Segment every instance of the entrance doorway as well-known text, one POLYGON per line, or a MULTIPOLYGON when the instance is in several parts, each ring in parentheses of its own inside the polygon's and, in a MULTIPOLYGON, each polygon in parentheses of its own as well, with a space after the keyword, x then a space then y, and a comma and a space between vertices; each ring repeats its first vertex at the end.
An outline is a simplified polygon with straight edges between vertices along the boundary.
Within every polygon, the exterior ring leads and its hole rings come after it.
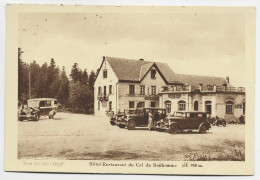
POLYGON ((112 101, 109 101, 109 111, 112 111, 112 101))
POLYGON ((245 102, 243 102, 243 115, 245 115, 245 102))
POLYGON ((205 111, 209 113, 211 116, 212 110, 212 106, 211 101, 205 101, 205 111))
POLYGON ((155 105, 157 104, 155 102, 151 102, 151 107, 157 107, 155 105))
POLYGON ((198 111, 198 101, 195 101, 194 104, 194 111, 198 111))

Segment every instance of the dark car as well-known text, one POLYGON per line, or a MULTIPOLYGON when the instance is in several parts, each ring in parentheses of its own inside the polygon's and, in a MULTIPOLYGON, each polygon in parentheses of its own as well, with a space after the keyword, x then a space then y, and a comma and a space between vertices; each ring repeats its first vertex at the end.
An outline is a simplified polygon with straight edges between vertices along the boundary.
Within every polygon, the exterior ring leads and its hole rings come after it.
POLYGON ((158 121, 166 117, 166 109, 164 108, 158 108, 152 107, 150 108, 137 108, 135 112, 135 114, 129 114, 125 116, 120 119, 120 123, 122 127, 127 127, 128 130, 134 130, 136 126, 137 127, 147 127, 148 125, 148 113, 150 112, 155 116, 154 121, 158 121))
POLYGON ((200 133, 205 134, 208 129, 211 128, 210 124, 207 120, 207 114, 206 112, 190 111, 179 111, 174 113, 174 116, 171 117, 169 116, 162 120, 158 122, 157 121, 156 129, 159 130, 168 130, 170 134, 175 134, 180 130, 189 130, 198 129, 200 133))
POLYGON ((19 121, 28 120, 38 121, 40 117, 39 110, 37 109, 35 109, 31 107, 27 107, 25 108, 24 108, 18 113, 19 121))
POLYGON ((214 125, 218 126, 222 126, 225 127, 227 123, 225 119, 224 118, 220 118, 217 116, 215 117, 209 117, 208 120, 209 121, 211 125, 216 126, 214 125))
POLYGON ((123 119, 126 118, 128 114, 134 114, 136 113, 136 109, 125 109, 124 112, 119 112, 110 118, 110 123, 112 126, 116 125, 120 127, 120 128, 124 128, 126 126, 122 124, 121 125, 121 120, 125 120, 123 119))
POLYGON ((27 106, 28 107, 20 109, 18 115, 19 121, 28 120, 32 120, 37 121, 39 120, 41 116, 47 116, 51 119, 53 118, 57 111, 57 100, 52 98, 35 98, 33 99, 29 99, 27 102, 27 106))

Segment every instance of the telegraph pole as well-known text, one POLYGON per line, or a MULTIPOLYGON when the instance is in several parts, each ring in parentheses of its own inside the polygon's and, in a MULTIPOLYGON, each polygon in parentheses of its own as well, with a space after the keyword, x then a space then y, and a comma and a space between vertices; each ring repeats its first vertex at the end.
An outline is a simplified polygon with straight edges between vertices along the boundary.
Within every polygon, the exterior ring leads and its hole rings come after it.
POLYGON ((31 97, 31 78, 30 65, 29 66, 29 98, 28 99, 32 98, 31 97))

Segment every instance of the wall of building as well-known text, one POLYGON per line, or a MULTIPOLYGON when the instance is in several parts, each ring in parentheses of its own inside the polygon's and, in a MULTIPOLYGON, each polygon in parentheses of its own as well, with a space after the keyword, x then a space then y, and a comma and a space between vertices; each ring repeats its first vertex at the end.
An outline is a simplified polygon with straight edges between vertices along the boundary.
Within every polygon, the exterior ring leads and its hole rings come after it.
POLYGON ((166 101, 170 101, 171 103, 171 113, 169 114, 173 114, 176 111, 178 111, 178 102, 181 101, 185 101, 186 103, 186 110, 191 110, 191 100, 190 102, 191 97, 190 93, 168 93, 164 94, 161 94, 163 95, 159 98, 161 99, 160 102, 160 107, 166 108, 166 104, 165 103, 166 101))
POLYGON ((162 94, 161 93, 159 106, 162 107, 166 108, 165 101, 170 101, 171 103, 171 114, 175 112, 173 111, 178 111, 178 103, 181 99, 182 100, 186 102, 186 110, 194 110, 194 102, 198 100, 198 111, 206 111, 206 101, 210 101, 211 103, 211 116, 213 117, 217 116, 221 118, 225 118, 228 122, 229 121, 235 118, 239 118, 243 113, 243 102, 245 102, 245 95, 243 94, 235 93, 229 92, 231 93, 193 93, 189 92, 187 93, 168 93, 162 94), (226 112, 226 102, 228 101, 233 101, 234 103, 234 114, 232 115, 227 115, 226 112))
POLYGON ((235 118, 239 118, 242 114, 243 116, 243 102, 245 102, 245 94, 231 93, 227 94, 222 93, 218 93, 216 96, 217 102, 216 107, 217 105, 217 114, 219 117, 227 119, 229 122, 229 120, 233 120, 235 118), (234 114, 232 115, 227 115, 226 112, 226 103, 227 101, 231 101, 234 102, 234 114))
POLYGON ((104 61, 99 74, 95 82, 94 89, 94 104, 95 114, 98 115, 104 115, 108 109, 109 107, 109 101, 113 102, 112 103, 112 111, 116 111, 116 106, 117 92, 116 85, 118 81, 118 79, 109 63, 106 61, 104 61), (108 101, 102 101, 102 102, 97 100, 98 98, 98 87, 100 86, 102 90, 102 93, 104 93, 104 86, 106 86, 106 92, 108 96, 108 101), (103 70, 106 69, 107 71, 107 78, 103 78, 103 70), (112 94, 109 94, 109 85, 112 85, 112 94))
POLYGON ((155 102, 155 106, 158 107, 159 107, 159 100, 147 100, 146 101, 145 96, 151 95, 151 86, 156 86, 156 93, 157 95, 161 88, 161 87, 165 85, 165 83, 164 81, 158 72, 156 72, 156 78, 154 79, 151 78, 151 69, 140 83, 121 83, 121 81, 118 85, 118 91, 119 89, 118 96, 118 105, 119 109, 118 110, 122 111, 129 108, 129 101, 134 101, 135 103, 135 108, 137 107, 137 103, 140 102, 145 102, 145 107, 149 107, 151 106, 151 102, 155 102), (130 95, 129 92, 129 85, 135 85, 135 95, 130 95), (140 95, 140 86, 145 86, 145 95, 140 95))

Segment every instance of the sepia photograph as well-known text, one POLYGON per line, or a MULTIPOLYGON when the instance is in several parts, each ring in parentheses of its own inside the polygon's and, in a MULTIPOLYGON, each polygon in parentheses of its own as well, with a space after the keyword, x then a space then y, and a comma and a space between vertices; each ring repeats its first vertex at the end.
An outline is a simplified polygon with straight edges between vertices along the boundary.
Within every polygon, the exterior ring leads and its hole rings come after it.
MULTIPOLYGON (((24 171, 22 167, 30 168, 34 171, 43 171, 46 166, 58 168, 63 172, 62 165, 79 162, 101 170, 73 170, 70 172, 108 172, 101 168, 124 168, 111 171, 112 173, 161 174, 194 174, 194 171, 174 171, 173 168, 202 168, 197 174, 226 174, 223 165, 219 173, 203 170, 210 169, 210 163, 216 163, 218 168, 223 163, 230 163, 237 166, 248 165, 248 169, 240 173, 249 174, 253 172, 254 90, 254 57, 255 9, 248 7, 215 7, 97 6, 33 5, 7 5, 7 27, 14 29, 15 33, 14 43, 9 42, 10 51, 15 52, 8 67, 16 67, 16 77, 7 83, 13 85, 12 94, 12 119, 6 119, 16 125, 11 156, 21 165, 16 169, 8 165, 9 169, 24 171), (149 168, 166 168, 164 171, 149 170, 149 168)), ((241 174, 234 169, 226 170, 227 174, 241 174)))

